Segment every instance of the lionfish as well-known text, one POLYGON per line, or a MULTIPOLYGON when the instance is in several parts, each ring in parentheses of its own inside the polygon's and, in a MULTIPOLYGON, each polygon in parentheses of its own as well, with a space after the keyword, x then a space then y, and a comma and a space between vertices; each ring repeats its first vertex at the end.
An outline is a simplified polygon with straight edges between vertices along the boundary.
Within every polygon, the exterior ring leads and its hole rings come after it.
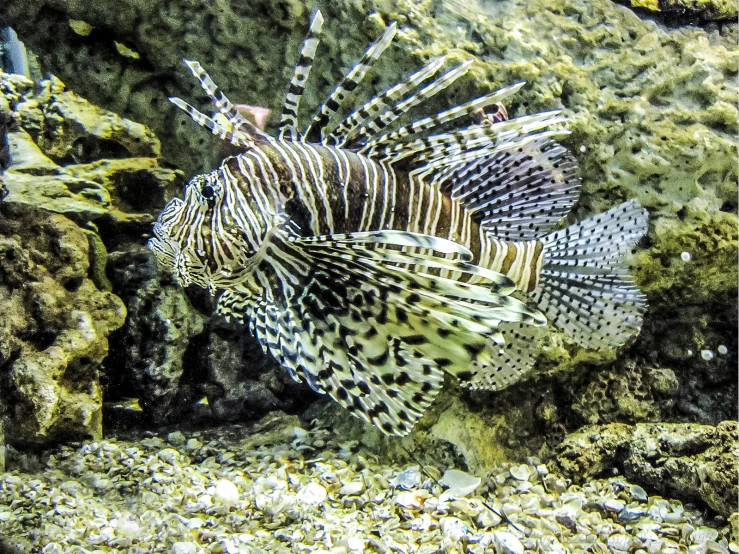
POLYGON ((155 224, 149 246, 182 285, 196 284, 218 294, 217 312, 245 324, 297 382, 304 378, 316 392, 326 393, 352 413, 391 435, 405 436, 441 389, 446 371, 468 389, 501 389, 518 380, 536 360, 536 329, 551 324, 583 346, 592 349, 619 347, 639 332, 647 302, 629 274, 624 256, 647 231, 647 213, 634 199, 572 226, 554 230, 578 198, 580 187, 576 160, 553 138, 567 133, 550 127, 564 120, 557 110, 509 119, 504 110, 485 116, 523 86, 522 82, 402 126, 393 125, 404 113, 449 86, 469 70, 471 60, 438 75, 447 58, 437 59, 359 107, 335 126, 331 119, 397 34, 392 22, 336 87, 301 134, 298 130, 298 108, 319 42, 323 19, 319 11, 314 14, 285 98, 276 137, 248 121, 195 61, 184 61, 216 108, 211 118, 178 98, 169 99, 198 123, 241 150, 211 173, 195 176, 185 187, 184 198, 170 201, 155 224), (450 130, 448 123, 466 119, 467 126, 450 130))

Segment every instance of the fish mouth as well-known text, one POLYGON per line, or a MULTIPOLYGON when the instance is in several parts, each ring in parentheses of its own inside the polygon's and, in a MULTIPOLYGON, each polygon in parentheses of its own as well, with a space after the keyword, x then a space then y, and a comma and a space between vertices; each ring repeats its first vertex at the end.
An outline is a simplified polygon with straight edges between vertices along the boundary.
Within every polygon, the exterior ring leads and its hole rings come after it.
POLYGON ((165 271, 172 274, 178 283, 184 285, 183 276, 178 269, 177 258, 179 255, 179 249, 176 244, 172 241, 162 237, 154 236, 147 241, 147 246, 153 253, 160 267, 165 271))

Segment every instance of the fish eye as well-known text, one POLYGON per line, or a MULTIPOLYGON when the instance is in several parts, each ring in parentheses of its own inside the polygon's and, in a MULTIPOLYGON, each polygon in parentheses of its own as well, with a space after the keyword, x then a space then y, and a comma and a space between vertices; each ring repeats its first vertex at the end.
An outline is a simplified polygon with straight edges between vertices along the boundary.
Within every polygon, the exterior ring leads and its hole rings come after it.
POLYGON ((210 185, 205 185, 201 190, 201 194, 206 200, 210 200, 214 198, 215 196, 215 192, 214 188, 210 185))

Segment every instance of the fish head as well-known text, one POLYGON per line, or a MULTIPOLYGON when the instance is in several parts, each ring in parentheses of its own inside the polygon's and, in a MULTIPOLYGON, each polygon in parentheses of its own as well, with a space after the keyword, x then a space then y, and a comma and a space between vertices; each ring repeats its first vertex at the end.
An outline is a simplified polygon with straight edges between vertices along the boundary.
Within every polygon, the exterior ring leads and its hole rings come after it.
POLYGON ((210 290, 213 295, 216 291, 236 284, 249 267, 249 260, 254 254, 254 249, 242 227, 235 223, 224 207, 225 189, 220 171, 194 176, 185 187, 184 198, 174 198, 165 206, 153 228, 153 236, 147 243, 164 269, 171 272, 182 286, 193 284, 210 290))

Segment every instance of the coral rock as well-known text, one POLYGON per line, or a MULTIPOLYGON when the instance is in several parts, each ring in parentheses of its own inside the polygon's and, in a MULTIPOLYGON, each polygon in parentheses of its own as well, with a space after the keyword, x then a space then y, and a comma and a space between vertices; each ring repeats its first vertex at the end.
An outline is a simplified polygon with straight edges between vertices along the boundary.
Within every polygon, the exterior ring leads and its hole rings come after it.
POLYGON ((589 427, 571 435, 561 444, 552 462, 564 475, 580 483, 599 475, 609 475, 615 469, 631 481, 639 483, 665 497, 672 496, 687 501, 702 501, 727 519, 736 509, 736 500, 739 493, 736 478, 739 467, 739 443, 737 439, 737 422, 727 421, 714 426, 685 423, 640 424, 634 425, 613 424, 589 427))
POLYGON ((0 216, 0 257, 3 261, 0 277, 0 303, 3 307, 0 323, 0 369, 6 418, 6 439, 13 443, 41 443, 73 437, 99 437, 101 433, 101 389, 98 383, 98 366, 108 351, 107 334, 123 325, 126 309, 115 295, 98 290, 89 276, 88 239, 84 231, 63 216, 19 205, 3 204, 0 216))

